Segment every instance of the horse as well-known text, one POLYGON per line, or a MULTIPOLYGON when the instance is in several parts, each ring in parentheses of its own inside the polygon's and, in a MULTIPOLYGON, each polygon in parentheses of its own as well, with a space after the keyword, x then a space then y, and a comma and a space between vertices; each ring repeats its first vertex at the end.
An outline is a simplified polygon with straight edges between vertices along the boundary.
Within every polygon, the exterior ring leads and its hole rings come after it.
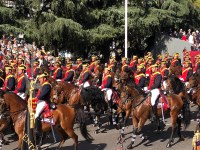
POLYGON ((175 66, 175 67, 171 65, 170 64, 169 71, 169 75, 173 75, 174 74, 176 76, 180 76, 182 73, 182 67, 180 66, 175 66))
POLYGON ((58 83, 57 84, 57 85, 52 87, 52 89, 51 96, 55 103, 58 104, 62 104, 67 103, 68 99, 69 100, 71 93, 73 89, 79 87, 71 83, 64 82, 60 82, 58 83))
POLYGON ((169 76, 165 82, 163 84, 164 90, 167 92, 173 93, 179 95, 182 99, 184 102, 185 107, 188 113, 189 112, 190 114, 190 108, 189 104, 190 100, 189 96, 187 92, 187 89, 183 82, 176 76, 174 75, 170 75, 172 76, 169 76))
MULTIPOLYGON (((135 87, 127 84, 121 92, 121 101, 128 101, 128 104, 131 106, 127 109, 131 109, 132 113, 132 119, 133 129, 132 140, 130 144, 126 147, 129 149, 133 148, 133 145, 137 135, 139 134, 142 139, 145 139, 141 132, 142 128, 149 117, 151 112, 150 97, 146 97, 141 94, 135 87), (130 102, 131 104, 131 105, 129 104, 130 102)), ((181 120, 178 116, 181 110, 185 109, 183 106, 183 102, 180 96, 179 95, 170 93, 172 94, 166 95, 166 100, 169 106, 170 110, 170 116, 172 124, 172 130, 171 135, 169 141, 166 146, 167 147, 171 147, 171 144, 173 140, 174 130, 175 132, 176 123, 178 124, 178 128, 177 132, 180 141, 184 140, 183 136, 181 134, 181 120)), ((160 117, 162 113, 161 108, 158 108, 157 111, 157 116, 160 117)), ((186 129, 189 124, 191 123, 189 122, 183 121, 186 129)), ((183 118, 186 119, 185 116, 184 112, 183 114, 183 118)))
MULTIPOLYGON (((81 133, 86 140, 90 141, 93 139, 92 138, 88 132, 87 129, 85 122, 86 118, 85 119, 84 111, 79 107, 73 108, 68 105, 60 104, 61 105, 57 105, 57 109, 51 111, 55 124, 56 129, 57 129, 62 137, 62 141, 59 144, 57 148, 59 149, 64 143, 68 136, 72 138, 74 142, 74 149, 77 150, 78 142, 78 137, 74 132, 73 128, 75 121, 76 115, 80 122, 80 129, 81 133)), ((10 116, 14 125, 15 132, 17 133, 19 139, 18 142, 18 149, 20 150, 22 145, 22 141, 25 125, 25 120, 27 108, 27 106, 26 102, 22 100, 19 96, 11 92, 6 92, 0 91, 0 97, 3 101, 4 99, 4 104, 6 105, 6 109, 8 109, 10 113, 10 116)), ((42 133, 47 132, 51 130, 51 128, 50 124, 44 123, 42 123, 42 133)))
POLYGON ((84 107, 84 106, 89 107, 91 105, 95 113, 94 115, 95 117, 94 121, 95 125, 98 125, 98 129, 95 131, 98 131, 99 130, 101 125, 100 120, 100 115, 109 108, 106 102, 105 101, 104 97, 104 93, 98 88, 94 86, 90 86, 85 88, 79 87, 77 87, 73 89, 70 95, 70 97, 68 101, 68 104, 73 107, 77 105, 80 105, 84 107))

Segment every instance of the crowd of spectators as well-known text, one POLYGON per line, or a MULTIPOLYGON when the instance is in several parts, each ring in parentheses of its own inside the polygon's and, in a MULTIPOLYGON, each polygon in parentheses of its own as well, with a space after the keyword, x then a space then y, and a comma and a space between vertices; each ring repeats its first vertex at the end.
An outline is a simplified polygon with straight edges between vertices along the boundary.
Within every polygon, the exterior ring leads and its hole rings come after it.
POLYGON ((191 50, 194 51, 200 51, 200 34, 198 30, 191 31, 193 30, 189 29, 187 30, 189 31, 185 31, 182 29, 180 29, 179 32, 175 31, 170 34, 172 36, 176 38, 178 38, 182 40, 190 43, 191 45, 192 43, 191 50))

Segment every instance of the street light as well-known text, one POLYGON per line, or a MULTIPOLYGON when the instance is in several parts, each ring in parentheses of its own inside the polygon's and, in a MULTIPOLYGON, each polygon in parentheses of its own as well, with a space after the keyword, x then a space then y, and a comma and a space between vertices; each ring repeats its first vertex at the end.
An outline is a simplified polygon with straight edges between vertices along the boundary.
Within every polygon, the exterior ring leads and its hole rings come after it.
POLYGON ((128 38, 128 0, 125 0, 125 56, 127 59, 128 55, 128 51, 127 53, 128 48, 127 50, 128 38))

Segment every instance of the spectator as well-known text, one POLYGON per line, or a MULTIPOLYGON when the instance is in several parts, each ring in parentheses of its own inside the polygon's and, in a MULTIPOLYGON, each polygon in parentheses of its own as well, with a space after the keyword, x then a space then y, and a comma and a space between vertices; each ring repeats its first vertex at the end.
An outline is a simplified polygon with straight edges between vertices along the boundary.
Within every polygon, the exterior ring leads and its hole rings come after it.
POLYGON ((186 41, 187 41, 187 37, 185 32, 184 30, 183 35, 181 39, 181 40, 186 41))
POLYGON ((183 30, 181 28, 178 35, 179 40, 180 39, 181 39, 183 35, 183 30))

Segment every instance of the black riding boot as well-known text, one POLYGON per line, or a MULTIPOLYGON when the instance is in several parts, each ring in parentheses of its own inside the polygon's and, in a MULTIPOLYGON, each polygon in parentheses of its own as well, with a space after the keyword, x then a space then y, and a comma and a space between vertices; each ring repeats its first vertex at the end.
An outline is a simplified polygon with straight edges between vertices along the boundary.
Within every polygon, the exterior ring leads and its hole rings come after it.
POLYGON ((35 120, 35 130, 36 138, 39 139, 40 139, 42 135, 42 130, 41 132, 42 128, 42 125, 40 117, 37 117, 35 120))
POLYGON ((156 120, 157 112, 157 106, 156 103, 153 107, 152 105, 151 116, 151 120, 152 122, 156 120))

